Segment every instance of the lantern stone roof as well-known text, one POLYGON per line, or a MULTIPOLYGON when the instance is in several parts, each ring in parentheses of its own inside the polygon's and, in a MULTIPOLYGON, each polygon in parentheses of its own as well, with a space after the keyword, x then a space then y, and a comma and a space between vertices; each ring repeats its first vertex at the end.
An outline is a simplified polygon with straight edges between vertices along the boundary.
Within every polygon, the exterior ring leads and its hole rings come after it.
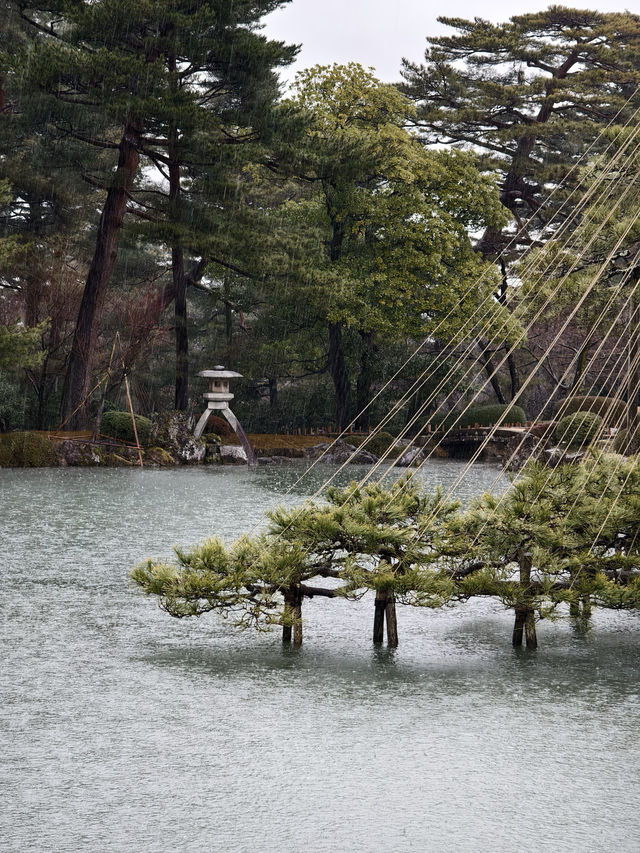
POLYGON ((222 379, 241 378, 243 374, 226 369, 221 365, 216 365, 214 369, 199 371, 198 376, 210 379, 222 379))

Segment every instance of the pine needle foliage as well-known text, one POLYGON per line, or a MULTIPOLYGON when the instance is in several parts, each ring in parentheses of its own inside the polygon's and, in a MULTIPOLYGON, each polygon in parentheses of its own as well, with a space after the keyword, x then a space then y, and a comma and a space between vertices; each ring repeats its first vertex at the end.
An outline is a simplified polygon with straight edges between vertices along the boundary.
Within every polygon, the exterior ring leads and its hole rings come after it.
POLYGON ((388 486, 369 484, 327 489, 326 501, 273 510, 265 532, 241 538, 228 547, 214 537, 189 550, 176 549, 174 562, 148 560, 132 571, 132 579, 149 594, 157 596, 164 611, 179 618, 217 611, 233 619, 235 625, 265 630, 275 625, 300 627, 302 599, 318 597, 356 600, 370 590, 385 607, 398 603, 435 608, 479 597, 497 597, 527 628, 527 641, 535 637, 534 620, 556 615, 560 604, 631 609, 640 605, 640 475, 636 458, 592 453, 583 463, 550 469, 533 462, 520 474, 503 497, 485 493, 462 512, 458 503, 445 499, 439 490, 425 495, 407 476, 388 486))

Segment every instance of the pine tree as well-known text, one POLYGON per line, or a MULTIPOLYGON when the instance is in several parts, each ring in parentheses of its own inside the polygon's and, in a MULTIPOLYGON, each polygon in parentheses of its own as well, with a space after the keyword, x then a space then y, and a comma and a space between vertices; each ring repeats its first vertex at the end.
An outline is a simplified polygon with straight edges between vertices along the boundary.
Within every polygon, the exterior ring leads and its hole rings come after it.
POLYGON ((432 545, 445 520, 456 510, 457 503, 444 501, 439 494, 424 497, 408 479, 399 480, 388 489, 376 484, 360 487, 355 483, 344 489, 328 489, 327 504, 313 503, 289 510, 279 509, 271 513, 268 533, 253 538, 243 537, 227 549, 217 540, 210 540, 188 551, 177 550, 177 564, 149 560, 132 571, 132 578, 149 594, 158 595, 161 607, 174 617, 195 616, 218 609, 235 615, 237 625, 267 628, 277 623, 283 626, 283 642, 302 643, 302 601, 320 596, 332 599, 359 599, 368 589, 375 592, 373 642, 382 643, 386 621, 387 642, 392 647, 398 644, 396 602, 438 608, 456 591, 452 580, 441 573, 430 573, 424 569, 436 556, 432 545), (319 586, 320 579, 330 579, 330 586, 319 586))
MULTIPOLYGON (((170 3, 165 0, 148 0, 133 6, 114 0, 101 0, 97 3, 76 3, 64 7, 65 17, 53 24, 53 36, 37 44, 29 61, 30 82, 50 94, 49 108, 57 133, 118 153, 117 167, 106 183, 107 192, 68 365, 62 411, 71 426, 86 422, 91 366, 101 308, 117 252, 119 236, 125 214, 148 215, 149 207, 133 198, 141 160, 155 164, 169 184, 171 223, 180 220, 181 168, 189 153, 195 162, 218 160, 223 145, 233 145, 258 132, 278 90, 273 67, 291 60, 293 49, 269 41, 255 30, 260 17, 280 5, 279 0, 256 3, 215 0, 170 3)), ((179 358, 184 360, 185 274, 182 251, 175 233, 169 240, 173 254, 174 294, 178 304, 179 358)), ((180 364, 180 381, 184 381, 184 366, 180 364)))
MULTIPOLYGON (((423 65, 404 61, 402 90, 417 104, 415 124, 424 143, 470 148, 482 154, 484 167, 500 176, 500 200, 513 216, 511 229, 487 227, 479 244, 487 258, 500 255, 502 283, 497 296, 506 302, 511 271, 510 262, 548 238, 559 223, 570 216, 581 194, 568 198, 580 178, 575 166, 582 154, 600 152, 608 142, 598 135, 610 121, 625 122, 639 105, 640 16, 627 13, 604 13, 553 6, 544 11, 512 17, 506 24, 495 25, 479 17, 472 21, 444 17, 439 20, 455 29, 457 34, 430 39, 423 65)), ((519 391, 520 382, 515 358, 508 357, 512 397, 519 391)), ((504 399, 498 381, 492 383, 499 399, 504 399)), ((485 359, 488 374, 494 372, 490 359, 485 359)))
POLYGON ((451 560, 449 575, 455 580, 461 595, 487 595, 499 598, 506 607, 514 610, 513 646, 521 646, 525 634, 527 649, 537 648, 536 619, 552 617, 560 604, 569 604, 574 612, 580 607, 588 614, 592 602, 601 606, 617 608, 636 608, 640 603, 638 481, 637 458, 626 460, 614 455, 595 453, 581 464, 562 465, 552 470, 538 463, 530 463, 502 496, 487 494, 476 500, 466 512, 449 520, 449 533, 441 540, 440 549, 444 557, 451 560))

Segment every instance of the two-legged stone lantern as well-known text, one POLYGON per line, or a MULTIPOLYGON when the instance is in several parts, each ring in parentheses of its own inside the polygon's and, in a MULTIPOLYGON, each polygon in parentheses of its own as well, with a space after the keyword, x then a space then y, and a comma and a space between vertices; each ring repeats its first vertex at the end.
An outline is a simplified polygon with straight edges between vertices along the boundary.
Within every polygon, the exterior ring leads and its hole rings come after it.
POLYGON ((208 406, 198 421, 194 434, 195 438, 200 438, 212 411, 218 411, 229 423, 238 437, 245 451, 249 465, 257 465, 257 460, 253 449, 245 433, 237 419, 229 407, 229 402, 235 397, 229 390, 229 380, 233 378, 239 378, 243 375, 226 369, 221 365, 217 365, 213 370, 205 370, 198 373, 199 376, 209 379, 210 386, 209 391, 204 393, 203 397, 208 406))

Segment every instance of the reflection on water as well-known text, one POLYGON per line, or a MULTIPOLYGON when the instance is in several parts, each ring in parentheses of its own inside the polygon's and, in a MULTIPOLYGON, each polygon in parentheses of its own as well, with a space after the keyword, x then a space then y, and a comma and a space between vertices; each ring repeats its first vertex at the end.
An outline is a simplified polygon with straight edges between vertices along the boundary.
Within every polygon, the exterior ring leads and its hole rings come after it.
MULTIPOLYGON (((253 526, 300 476, 300 466, 258 469, 2 471, 4 582, 0 632, 5 664, 0 675, 0 740, 3 807, 0 811, 1 849, 24 851, 242 851, 513 850, 521 846, 550 851, 637 850, 640 752, 637 739, 639 620, 634 614, 598 613, 587 635, 564 621, 540 624, 541 649, 534 655, 510 649, 510 616, 494 603, 479 601, 436 613, 400 608, 400 649, 371 647, 372 602, 314 601, 306 606, 305 646, 300 650, 282 649, 275 634, 237 633, 215 616, 180 621, 170 619, 127 582, 128 567, 147 556, 168 554, 174 543, 190 544, 216 532, 229 540, 253 526)), ((425 484, 450 486, 461 471, 459 463, 434 461, 424 474, 425 484)), ((492 485, 497 469, 476 465, 462 492, 463 499, 492 485)), ((297 503, 322 483, 329 469, 318 467, 284 500, 297 503)), ((342 485, 367 470, 351 468, 339 474, 342 485)))

